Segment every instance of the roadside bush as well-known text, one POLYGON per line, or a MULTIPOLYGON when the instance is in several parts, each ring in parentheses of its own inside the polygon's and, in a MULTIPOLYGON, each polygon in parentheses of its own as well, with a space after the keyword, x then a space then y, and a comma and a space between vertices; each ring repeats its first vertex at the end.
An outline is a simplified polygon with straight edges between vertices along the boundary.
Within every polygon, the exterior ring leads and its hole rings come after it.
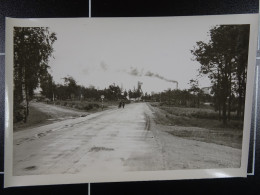
POLYGON ((93 106, 89 104, 85 106, 84 109, 85 110, 90 110, 94 107, 93 106))
POLYGON ((200 111, 197 112, 189 114, 191 115, 189 116, 197 118, 210 119, 217 119, 215 120, 219 119, 218 114, 219 113, 212 113, 200 111))
POLYGON ((131 102, 131 101, 127 99, 125 100, 124 100, 126 104, 130 104, 131 102))
POLYGON ((156 103, 150 103, 150 105, 154 107, 158 107, 158 104, 156 103))
POLYGON ((100 108, 100 105, 96 103, 89 103, 82 108, 85 110, 89 110, 96 109, 100 108))
POLYGON ((19 122, 25 120, 26 107, 23 105, 22 104, 14 103, 13 111, 14 111, 13 113, 13 117, 14 123, 19 122))
MULTIPOLYGON (((97 109, 101 107, 102 106, 98 103, 94 102, 93 103, 85 101, 72 101, 74 102, 70 101, 69 102, 67 101, 56 101, 55 104, 58 105, 67 107, 80 110, 84 110, 89 111, 93 109, 97 109)), ((108 106, 103 106, 106 107, 108 106)))
POLYGON ((82 110, 83 108, 83 106, 79 104, 77 104, 73 107, 76 109, 82 110))
POLYGON ((98 108, 100 107, 99 104, 95 104, 97 103, 93 104, 93 107, 98 108))
POLYGON ((68 107, 72 107, 72 103, 67 102, 66 105, 68 107))

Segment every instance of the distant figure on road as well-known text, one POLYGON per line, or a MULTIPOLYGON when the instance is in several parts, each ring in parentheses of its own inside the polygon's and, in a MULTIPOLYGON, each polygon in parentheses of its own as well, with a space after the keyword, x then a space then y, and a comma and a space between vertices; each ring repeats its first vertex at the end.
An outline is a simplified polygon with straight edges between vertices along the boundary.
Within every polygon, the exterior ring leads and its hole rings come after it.
POLYGON ((125 107, 125 101, 124 100, 120 100, 118 108, 124 107, 123 108, 125 107))

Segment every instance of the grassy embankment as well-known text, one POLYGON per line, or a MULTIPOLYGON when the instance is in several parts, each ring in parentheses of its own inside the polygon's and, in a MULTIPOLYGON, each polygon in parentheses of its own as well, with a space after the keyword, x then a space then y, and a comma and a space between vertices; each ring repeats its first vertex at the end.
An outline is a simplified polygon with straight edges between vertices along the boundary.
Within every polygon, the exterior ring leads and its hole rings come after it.
MULTIPOLYGON (((49 103, 58 106, 60 106, 74 109, 78 110, 85 111, 92 113, 95 112, 102 111, 102 106, 101 102, 93 101, 54 101, 56 102, 51 102, 49 103)), ((114 102, 104 102, 103 105, 104 105, 103 110, 109 109, 112 106, 116 105, 118 103, 114 102)))
MULTIPOLYGON (((35 127, 52 123, 56 121, 67 120, 65 119, 71 118, 82 117, 88 115, 88 114, 97 112, 102 111, 101 102, 97 102, 91 101, 93 102, 81 101, 56 101, 54 102, 39 102, 31 103, 29 107, 29 115, 26 123, 22 122, 15 123, 14 125, 14 129, 15 131, 22 130, 28 128, 35 127), (59 108, 61 109, 56 109, 59 108)), ((104 106, 103 110, 106 110, 114 107, 117 106, 118 102, 114 102, 110 101, 112 102, 104 102, 104 106)))
POLYGON ((47 124, 48 123, 49 115, 46 113, 42 112, 36 108, 32 107, 29 107, 29 113, 30 113, 27 119, 27 122, 25 123, 21 121, 21 122, 14 123, 14 127, 13 125, 14 131, 24 130, 23 129, 30 127, 35 127, 43 124, 47 124))
POLYGON ((155 112, 155 122, 160 125, 168 126, 166 131, 174 136, 178 136, 183 138, 218 144, 232 147, 237 148, 242 148, 242 137, 243 121, 239 120, 230 120, 227 126, 223 126, 222 122, 218 120, 218 113, 213 110, 213 108, 192 108, 180 107, 168 106, 157 103, 150 103, 155 112))

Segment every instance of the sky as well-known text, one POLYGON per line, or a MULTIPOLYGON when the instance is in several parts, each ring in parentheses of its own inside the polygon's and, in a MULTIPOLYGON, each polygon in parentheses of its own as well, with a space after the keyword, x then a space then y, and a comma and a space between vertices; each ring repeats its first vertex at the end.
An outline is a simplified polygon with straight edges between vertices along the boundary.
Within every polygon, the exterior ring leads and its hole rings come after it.
MULTIPOLYGON (((51 58, 49 64, 51 68, 50 72, 56 83, 63 83, 62 77, 71 76, 76 80, 78 85, 88 86, 92 85, 99 89, 103 89, 113 83, 127 90, 137 88, 137 81, 142 82, 142 91, 147 93, 156 92, 160 92, 169 89, 176 89, 176 82, 177 80, 179 89, 189 89, 189 79, 197 78, 198 73, 199 63, 192 60, 192 55, 190 51, 195 46, 197 41, 208 41, 208 31, 214 24, 197 19, 192 21, 180 17, 176 18, 168 17, 163 18, 113 18, 107 19, 101 18, 81 20, 77 21, 71 20, 59 22, 54 25, 50 25, 50 31, 57 33, 57 40, 54 44, 54 58, 51 58)), ((199 79, 200 87, 207 87, 211 85, 209 81, 206 77, 199 79)))

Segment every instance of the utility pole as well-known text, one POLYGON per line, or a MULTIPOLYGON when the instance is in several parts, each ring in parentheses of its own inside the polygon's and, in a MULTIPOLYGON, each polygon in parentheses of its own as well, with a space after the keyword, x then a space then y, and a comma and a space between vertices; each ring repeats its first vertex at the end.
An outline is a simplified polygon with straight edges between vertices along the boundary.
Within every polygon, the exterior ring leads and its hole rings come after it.
POLYGON ((102 110, 103 112, 104 107, 103 100, 105 96, 103 95, 101 95, 102 105, 101 104, 102 110))

